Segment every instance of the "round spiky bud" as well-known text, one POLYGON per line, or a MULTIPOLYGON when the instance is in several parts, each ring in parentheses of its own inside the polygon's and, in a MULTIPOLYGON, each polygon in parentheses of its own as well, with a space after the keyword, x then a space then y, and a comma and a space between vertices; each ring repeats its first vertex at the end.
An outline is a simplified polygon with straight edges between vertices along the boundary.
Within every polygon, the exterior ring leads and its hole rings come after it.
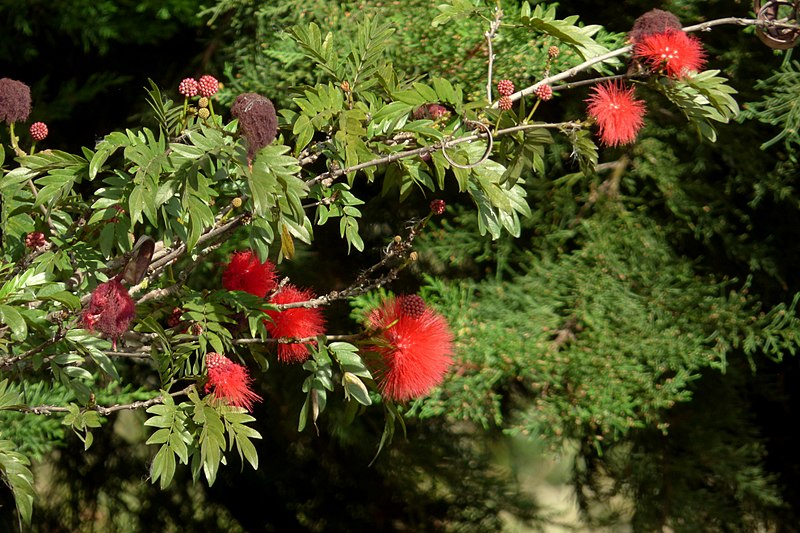
POLYGON ((193 323, 191 327, 191 333, 196 336, 199 336, 203 334, 204 329, 201 323, 193 323))
POLYGON ((197 95, 198 91, 198 83, 195 79, 191 78, 186 78, 180 82, 178 90, 179 93, 188 98, 197 95))
POLYGON ((445 201, 440 199, 435 199, 431 201, 430 206, 431 211, 436 215, 441 215, 444 213, 446 205, 445 201))
POLYGON ((207 108, 209 105, 209 99, 206 97, 201 97, 198 101, 198 107, 203 108, 207 108))
POLYGON ((558 57, 560 52, 559 48, 557 46, 553 45, 548 48, 548 54, 549 58, 554 59, 558 57))
POLYGON ((240 197, 236 197, 231 201, 231 205, 235 208, 238 208, 242 206, 242 200, 240 197))
POLYGON ((43 232, 32 232, 27 234, 25 240, 25 246, 34 250, 46 244, 46 240, 43 232))
POLYGON ((219 83, 217 79, 212 76, 208 75, 203 75, 198 81, 198 93, 202 96, 209 98, 215 94, 216 94, 219 89, 219 83))
POLYGON ((351 87, 348 81, 346 80, 345 80, 341 82, 340 87, 345 93, 349 92, 351 91, 351 87))
POLYGON ((30 127, 30 135, 34 141, 42 141, 47 137, 48 133, 48 129, 46 124, 42 122, 34 122, 30 127))
POLYGON ((553 94, 552 89, 549 85, 545 84, 536 88, 535 93, 542 101, 547 101, 551 99, 553 94))
POLYGON ((198 117, 204 120, 208 119, 210 115, 210 112, 208 108, 200 108, 197 112, 198 117))
POLYGON ((502 96, 509 96, 513 94, 515 88, 513 82, 507 79, 502 79, 497 84, 497 89, 498 93, 502 96))
POLYGON ((421 317, 425 311, 426 307, 424 300, 418 295, 408 295, 400 298, 400 307, 402 315, 415 319, 421 317))
POLYGON ((510 110, 512 107, 513 103, 510 97, 508 96, 503 96, 499 99, 498 104, 498 106, 501 110, 506 111, 510 110))

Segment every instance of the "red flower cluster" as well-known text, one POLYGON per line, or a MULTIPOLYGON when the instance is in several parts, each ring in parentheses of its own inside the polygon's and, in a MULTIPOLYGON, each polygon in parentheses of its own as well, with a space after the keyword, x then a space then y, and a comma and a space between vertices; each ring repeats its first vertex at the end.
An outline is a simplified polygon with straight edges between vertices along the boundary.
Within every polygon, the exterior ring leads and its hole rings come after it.
POLYGON ((643 117, 645 113, 645 102, 634 99, 634 88, 627 88, 620 83, 608 82, 594 87, 593 92, 589 99, 588 113, 595 119, 600 129, 600 138, 602 143, 607 146, 614 146, 630 143, 634 141, 639 130, 643 125, 643 117))
POLYGON ((274 265, 268 260, 262 263, 250 249, 242 252, 235 252, 232 256, 223 273, 222 278, 223 287, 230 291, 238 290, 247 292, 256 296, 263 298, 277 286, 277 278, 274 265))
POLYGON ((508 111, 513 107, 513 103, 512 99, 508 96, 501 96, 498 102, 498 106, 500 110, 504 111, 508 111))
POLYGON ((118 338, 128 330, 129 325, 135 314, 135 305, 127 290, 121 283, 117 277, 97 286, 91 296, 89 304, 82 314, 82 321, 85 327, 90 330, 97 330, 111 337, 114 350, 118 338))
POLYGON ((452 363, 453 336, 445 319, 426 306, 419 296, 413 295, 386 300, 368 316, 369 325, 377 331, 378 342, 369 349, 379 354, 381 358, 381 365, 376 371, 379 386, 384 396, 394 401, 404 401, 427 395, 432 389, 441 383, 447 370, 452 363))
POLYGON ((430 104, 425 104, 417 108, 411 113, 414 120, 426 119, 437 120, 450 114, 447 108, 439 104, 429 103, 430 104))
POLYGON ((250 388, 252 380, 246 367, 233 362, 221 354, 214 352, 206 353, 205 360, 208 373, 208 381, 205 387, 206 392, 213 392, 216 399, 221 400, 230 405, 244 408, 251 412, 254 402, 262 401, 261 397, 250 388))
POLYGON ((218 92, 219 88, 219 83, 217 79, 210 75, 204 75, 197 80, 190 78, 186 78, 181 81, 178 88, 178 92, 187 98, 193 97, 199 94, 202 97, 209 98, 218 92))
MULTIPOLYGON (((293 339, 313 337, 324 333, 325 321, 320 308, 295 307, 279 311, 270 310, 266 312, 270 318, 265 324, 270 335, 274 338, 289 338, 293 339)), ((309 348, 303 343, 281 343, 277 346, 278 360, 285 363, 303 362, 309 358, 309 348)), ((270 303, 277 305, 307 301, 315 297, 312 291, 299 289, 288 283, 277 293, 271 298, 270 303)))
POLYGON ((27 234, 24 243, 27 248, 36 249, 45 245, 47 242, 45 235, 42 232, 36 231, 27 234))
POLYGON ((446 206, 446 202, 441 199, 435 199, 430 202, 430 208, 433 214, 437 215, 441 215, 445 212, 446 206))
POLYGON ((634 57, 647 64, 656 71, 663 71, 671 78, 684 78, 691 72, 696 72, 701 70, 705 64, 705 54, 699 39, 680 30, 670 29, 660 33, 654 33, 643 36, 636 43, 634 47, 634 57))

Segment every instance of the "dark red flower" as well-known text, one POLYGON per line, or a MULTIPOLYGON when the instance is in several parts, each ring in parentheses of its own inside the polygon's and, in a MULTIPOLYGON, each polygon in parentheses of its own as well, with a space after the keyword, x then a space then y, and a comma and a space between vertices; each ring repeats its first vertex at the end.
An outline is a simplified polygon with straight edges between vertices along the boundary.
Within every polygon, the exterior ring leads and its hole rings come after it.
MULTIPOLYGON (((271 320, 264 322, 271 337, 278 339, 283 338, 289 338, 293 339, 313 337, 324 333, 325 322, 321 309, 314 307, 296 307, 280 311, 266 310, 271 320)), ((271 298, 270 303, 276 305, 308 301, 316 297, 311 290, 301 290, 288 283, 277 293, 271 298)), ((281 343, 277 346, 278 360, 285 363, 303 362, 309 358, 309 348, 303 343, 281 343)))
POLYGON ((441 215, 445 212, 446 204, 444 200, 440 199, 435 199, 430 202, 430 208, 434 215, 441 215))
POLYGON ((427 119, 436 120, 449 115, 449 110, 441 104, 428 103, 430 104, 425 104, 415 109, 412 113, 412 118, 416 120, 427 119))
POLYGON ((243 136, 248 140, 248 159, 252 160, 256 152, 265 146, 269 145, 277 137, 277 117, 275 109, 271 101, 267 98, 255 93, 246 93, 238 95, 231 108, 231 114, 239 120, 239 126, 243 136))
POLYGON ((27 120, 31 110, 31 98, 29 86, 22 82, 3 77, 0 81, 0 120, 9 124, 27 120))
POLYGON ((381 364, 376 370, 378 384, 384 396, 394 401, 404 401, 424 396, 443 381, 445 373, 452 363, 453 337, 446 320, 426 306, 419 315, 416 309, 409 313, 409 308, 417 308, 417 296, 413 295, 386 300, 368 316, 369 326, 377 330, 378 343, 368 349, 379 354, 381 358, 381 364))
POLYGON ((657 71, 664 71, 670 78, 681 78, 686 76, 690 73, 700 71, 705 64, 705 54, 700 41, 695 36, 689 35, 681 30, 667 30, 666 32, 649 34, 641 38, 634 47, 634 56, 657 71))
POLYGON ((263 399, 251 389, 252 379, 249 374, 247 368, 232 361, 220 354, 215 352, 206 353, 205 359, 208 375, 208 381, 205 387, 206 392, 212 392, 216 399, 223 401, 229 405, 244 408, 250 412, 254 403, 263 399))
POLYGON ((89 304, 82 314, 82 322, 88 330, 97 330, 112 338, 113 348, 116 349, 117 339, 128 330, 129 325, 135 314, 135 305, 127 290, 118 279, 114 278, 97 286, 91 296, 89 304))
POLYGON ((634 99, 634 90, 616 82, 607 82, 595 86, 589 100, 588 113, 595 119, 600 129, 600 138, 602 143, 608 146, 613 146, 630 143, 634 141, 639 130, 643 125, 643 117, 645 113, 645 102, 634 99))
POLYGON ((40 247, 45 245, 47 242, 45 235, 41 232, 37 231, 26 234, 25 242, 25 246, 34 250, 40 247))
POLYGON ((222 283, 224 288, 230 291, 238 290, 247 292, 256 296, 263 298, 277 286, 277 278, 274 265, 268 260, 262 263, 251 249, 239 252, 234 252, 222 275, 222 283))

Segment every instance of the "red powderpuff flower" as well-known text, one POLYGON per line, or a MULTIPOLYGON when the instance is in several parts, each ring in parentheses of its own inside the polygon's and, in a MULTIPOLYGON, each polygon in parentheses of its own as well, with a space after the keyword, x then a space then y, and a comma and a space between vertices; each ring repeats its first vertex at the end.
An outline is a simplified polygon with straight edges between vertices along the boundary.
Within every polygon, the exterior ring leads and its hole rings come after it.
POLYGON ((404 401, 427 395, 432 389, 441 383, 447 370, 452 363, 453 343, 453 336, 445 319, 426 306, 421 312, 418 308, 422 299, 415 295, 411 295, 385 301, 368 316, 369 325, 378 330, 379 341, 376 346, 369 348, 381 356, 383 366, 376 371, 380 389, 385 397, 394 401, 404 401))
POLYGON ((239 252, 234 252, 222 275, 222 283, 224 288, 230 291, 241 290, 262 298, 264 297, 277 286, 275 267, 269 260, 262 263, 251 249, 239 252))
MULTIPOLYGON (((324 333, 325 321, 320 308, 311 308, 297 307, 278 311, 270 310, 266 311, 271 320, 264 323, 271 337, 276 338, 300 338, 313 337, 324 333)), ((288 283, 276 294, 271 298, 270 303, 276 305, 308 301, 316 297, 311 290, 302 290, 288 283)), ((277 350, 279 360, 284 363, 303 362, 309 358, 309 348, 303 343, 279 343, 277 350)))
POLYGON ((681 78, 686 76, 691 72, 696 72, 701 70, 705 64, 705 54, 699 39, 680 30, 668 30, 664 32, 646 35, 639 40, 634 47, 634 57, 641 60, 655 70, 659 71, 663 69, 667 76, 674 78, 681 78))
POLYGON ((115 351, 117 339, 128 330, 129 325, 135 314, 135 305, 127 290, 118 279, 114 278, 97 286, 91 296, 89 304, 82 314, 82 322, 88 330, 97 330, 112 338, 113 347, 115 351))
POLYGON ((618 83, 608 82, 594 87, 593 92, 589 99, 588 113, 595 119, 600 129, 600 141, 607 146, 613 146, 630 143, 634 141, 639 130, 643 125, 643 117, 645 113, 645 103, 634 98, 634 90, 618 83))
POLYGON ((252 412, 253 403, 263 399, 251 389, 252 379, 249 374, 247 368, 232 361, 220 354, 215 352, 206 353, 205 359, 208 372, 208 381, 205 387, 206 392, 212 392, 217 400, 221 400, 231 406, 242 407, 252 412))

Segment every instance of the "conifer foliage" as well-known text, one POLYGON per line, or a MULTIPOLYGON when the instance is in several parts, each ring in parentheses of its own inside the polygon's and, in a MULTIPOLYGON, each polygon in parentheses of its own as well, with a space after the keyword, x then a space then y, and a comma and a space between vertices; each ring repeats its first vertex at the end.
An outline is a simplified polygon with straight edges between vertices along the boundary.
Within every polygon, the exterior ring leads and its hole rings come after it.
MULTIPOLYGON (((29 124, 30 142, 14 133, 36 107, 25 82, 0 79, 0 117, 8 126, 7 145, 1 153, 0 374, 0 472, 23 522, 31 524, 35 502, 29 451, 62 445, 66 428, 90 451, 95 432, 107 431, 120 411, 140 412, 151 452, 149 480, 166 490, 183 471, 212 485, 234 454, 255 469, 272 457, 258 446, 262 418, 291 418, 300 432, 345 434, 363 418, 379 460, 392 461, 391 442, 406 421, 478 433, 496 430, 556 447, 577 443, 574 484, 586 521, 598 520, 601 470, 615 475, 615 495, 657 506, 639 493, 643 479, 664 479, 629 459, 650 438, 669 438, 675 410, 690 404, 700 377, 735 367, 736 357, 756 368, 762 359, 781 360, 799 349, 798 295, 785 294, 764 304, 757 280, 719 274, 686 249, 730 241, 731 231, 712 217, 722 207, 750 229, 742 209, 698 200, 708 189, 686 175, 712 158, 681 161, 678 146, 702 153, 740 112, 732 82, 720 74, 727 66, 672 14, 655 9, 618 33, 561 14, 553 3, 453 2, 439 4, 429 23, 435 31, 481 20, 476 51, 467 62, 479 64, 472 85, 445 70, 418 77, 393 65, 393 39, 402 38, 392 25, 367 15, 337 33, 312 19, 286 29, 292 52, 272 51, 283 63, 304 63, 312 74, 273 100, 250 89, 269 84, 241 61, 229 81, 212 72, 162 88, 151 81, 143 94, 149 106, 148 125, 114 131, 74 154, 48 145, 44 122, 29 124), (46 414, 61 419, 61 432, 32 433, 46 414), (502 53, 520 44, 535 74, 502 53)), ((692 478, 697 493, 722 482, 730 512, 720 529, 745 523, 773 524, 770 513, 782 506, 776 485, 763 471, 763 449, 755 431, 753 448, 738 457, 751 475, 735 477, 729 462, 714 463, 715 479, 692 478)), ((652 516, 643 507, 628 520, 645 529, 680 526, 682 517, 665 504, 652 516)), ((797 141, 790 110, 779 115, 787 145, 797 141)), ((768 123, 780 113, 765 103, 749 112, 768 123)), ((226 12, 226 1, 204 12, 213 22, 226 12)), ((744 274, 773 275, 768 266, 750 264, 744 274)), ((704 28, 722 29, 731 19, 706 20, 704 28)), ((700 517, 702 510, 686 504, 674 507, 700 517)), ((467 515, 468 501, 450 503, 467 515)), ((723 455, 733 449, 714 440, 723 455)), ((764 24, 744 18, 736 25, 764 24)))

